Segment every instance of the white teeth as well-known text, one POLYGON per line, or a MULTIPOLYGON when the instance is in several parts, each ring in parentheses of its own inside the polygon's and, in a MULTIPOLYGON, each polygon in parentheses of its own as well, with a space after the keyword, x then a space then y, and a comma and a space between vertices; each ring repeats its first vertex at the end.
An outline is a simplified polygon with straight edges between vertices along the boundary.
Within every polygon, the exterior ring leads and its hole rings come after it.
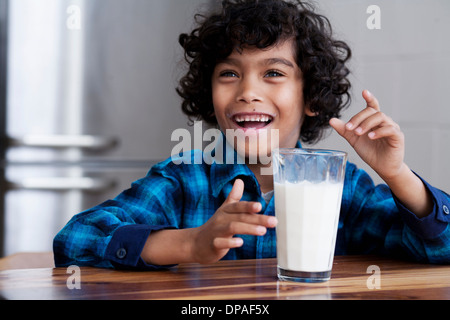
POLYGON ((259 122, 267 122, 271 120, 272 118, 272 117, 265 115, 246 115, 244 116, 236 116, 235 119, 236 122, 252 121, 254 122, 258 121, 259 122))

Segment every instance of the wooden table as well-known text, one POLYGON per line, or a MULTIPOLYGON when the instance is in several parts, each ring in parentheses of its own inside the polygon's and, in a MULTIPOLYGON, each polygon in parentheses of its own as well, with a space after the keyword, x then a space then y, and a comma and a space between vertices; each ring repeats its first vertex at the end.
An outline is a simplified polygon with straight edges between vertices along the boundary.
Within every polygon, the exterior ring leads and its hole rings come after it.
POLYGON ((79 273, 63 268, 48 268, 0 271, 0 297, 7 299, 177 299, 189 300, 198 299, 212 300, 261 299, 265 300, 280 299, 450 299, 450 266, 419 264, 394 260, 373 256, 336 256, 334 263, 332 279, 323 283, 298 283, 278 281, 276 275, 276 259, 224 261, 208 265, 188 264, 162 271, 143 272, 121 271, 83 267, 79 269, 79 273), (82 289, 76 288, 77 283, 82 289))

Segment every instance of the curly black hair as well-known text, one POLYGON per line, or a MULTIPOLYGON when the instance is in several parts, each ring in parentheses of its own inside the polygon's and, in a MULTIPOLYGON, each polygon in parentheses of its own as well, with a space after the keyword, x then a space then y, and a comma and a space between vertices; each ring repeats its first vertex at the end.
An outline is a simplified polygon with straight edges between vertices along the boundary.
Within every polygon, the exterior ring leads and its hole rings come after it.
POLYGON ((303 74, 304 87, 303 92, 305 102, 316 115, 312 117, 305 115, 299 139, 307 143, 313 143, 318 141, 329 124, 329 120, 334 117, 340 117, 340 112, 350 104, 350 83, 347 77, 350 72, 346 65, 351 56, 351 50, 345 42, 333 39, 330 21, 322 15, 315 13, 312 5, 301 1, 289 2, 281 0, 224 0, 222 4, 222 12, 206 16, 198 14, 194 17, 199 25, 189 34, 180 34, 179 42, 185 51, 185 59, 189 65, 187 73, 180 81, 177 92, 183 98, 182 111, 191 119, 203 120, 212 125, 217 125, 212 102, 212 88, 211 79, 216 64, 229 56, 233 50, 249 46, 262 49, 271 47, 281 41, 293 38, 296 44, 296 61, 303 74))

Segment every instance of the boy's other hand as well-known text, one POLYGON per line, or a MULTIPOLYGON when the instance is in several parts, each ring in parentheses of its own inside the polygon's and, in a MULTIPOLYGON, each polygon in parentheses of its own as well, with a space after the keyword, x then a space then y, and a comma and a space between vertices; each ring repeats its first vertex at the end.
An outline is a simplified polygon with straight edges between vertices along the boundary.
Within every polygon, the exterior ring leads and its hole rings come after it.
POLYGON ((367 104, 366 108, 355 115, 346 123, 336 118, 330 119, 330 125, 343 137, 348 141, 362 159, 378 173, 385 181, 393 178, 401 173, 405 166, 404 161, 404 136, 399 127, 392 119, 380 111, 378 100, 368 91, 364 89, 363 96, 367 104))
POLYGON ((349 122, 345 123, 338 119, 334 118, 330 120, 330 125, 342 136, 349 142, 358 154, 371 168, 375 170, 386 183, 404 206, 414 213, 420 218, 427 216, 432 210, 433 206, 433 202, 430 194, 425 187, 424 183, 412 172, 404 162, 404 153, 405 147, 404 136, 397 123, 380 111, 378 100, 369 91, 363 90, 363 96, 367 104, 366 108, 351 118, 349 122))
POLYGON ((244 189, 244 182, 237 178, 230 193, 222 205, 208 221, 203 225, 195 229, 192 248, 192 254, 195 262, 204 263, 211 263, 219 260, 226 255, 230 249, 243 246, 243 239, 234 236, 238 234, 261 236, 265 234, 268 228, 276 227, 277 221, 275 217, 258 214, 262 209, 260 202, 254 202, 240 201, 242 197, 244 189))

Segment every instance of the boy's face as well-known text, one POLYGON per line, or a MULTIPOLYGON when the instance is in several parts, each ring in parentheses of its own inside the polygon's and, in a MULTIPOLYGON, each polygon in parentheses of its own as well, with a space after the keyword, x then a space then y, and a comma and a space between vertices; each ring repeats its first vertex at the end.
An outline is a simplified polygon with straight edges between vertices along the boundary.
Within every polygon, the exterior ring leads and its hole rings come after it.
POLYGON ((296 62, 292 40, 287 40, 267 49, 247 48, 240 52, 236 50, 227 58, 216 65, 212 78, 212 90, 215 115, 221 130, 225 133, 227 129, 241 129, 247 137, 245 147, 240 149, 235 147, 242 145, 233 141, 235 148, 241 156, 245 153, 247 159, 256 149, 249 144, 254 143, 257 136, 259 147, 267 146, 267 155, 271 155, 271 149, 277 146, 271 134, 271 130, 278 130, 279 140, 279 147, 295 147, 300 135, 301 125, 305 114, 312 115, 308 108, 305 108, 303 96, 303 82, 302 73, 296 62))

